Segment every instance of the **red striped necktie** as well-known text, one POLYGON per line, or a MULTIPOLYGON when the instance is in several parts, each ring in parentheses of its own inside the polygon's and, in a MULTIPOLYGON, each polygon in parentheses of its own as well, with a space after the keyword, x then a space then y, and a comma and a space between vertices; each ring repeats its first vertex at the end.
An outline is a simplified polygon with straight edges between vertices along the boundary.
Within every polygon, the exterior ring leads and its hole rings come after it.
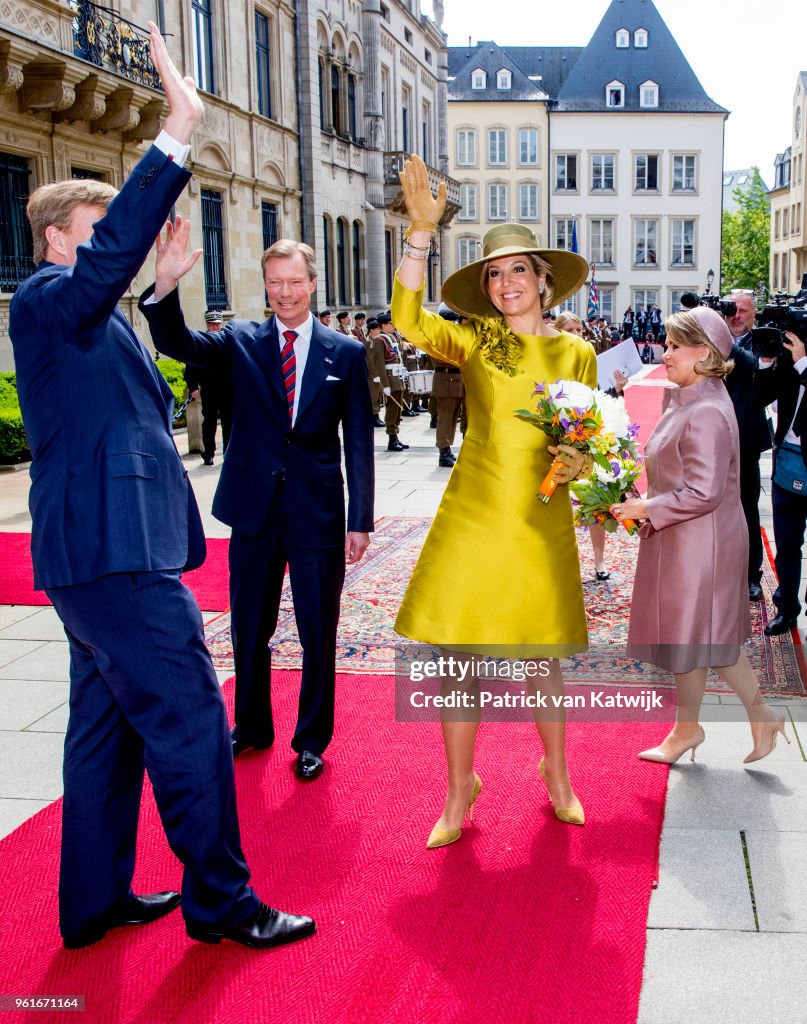
POLYGON ((289 415, 291 420, 293 416, 296 382, 296 359, 293 346, 298 334, 294 330, 283 331, 283 337, 287 340, 281 351, 281 361, 282 373, 287 396, 289 415))

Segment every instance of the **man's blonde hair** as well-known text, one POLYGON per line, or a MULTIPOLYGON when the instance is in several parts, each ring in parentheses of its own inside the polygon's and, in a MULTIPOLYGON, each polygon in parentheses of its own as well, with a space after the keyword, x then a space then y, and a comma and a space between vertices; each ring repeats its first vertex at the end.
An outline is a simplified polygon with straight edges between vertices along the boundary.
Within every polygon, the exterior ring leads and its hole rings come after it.
POLYGON ((41 186, 32 193, 28 202, 26 211, 30 223, 33 239, 33 260, 36 265, 47 257, 48 243, 45 232, 50 225, 66 231, 70 226, 75 210, 79 207, 99 207, 105 210, 117 193, 116 189, 108 183, 92 180, 66 180, 41 186))

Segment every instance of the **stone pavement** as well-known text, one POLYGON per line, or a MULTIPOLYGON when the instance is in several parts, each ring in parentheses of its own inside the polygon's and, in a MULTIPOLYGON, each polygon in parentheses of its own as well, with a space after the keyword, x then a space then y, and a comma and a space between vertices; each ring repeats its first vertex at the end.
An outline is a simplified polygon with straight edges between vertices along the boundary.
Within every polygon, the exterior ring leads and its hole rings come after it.
MULTIPOLYGON (((740 1021, 807 1020, 807 975, 802 964, 807 920, 807 700, 781 700, 789 719, 790 747, 780 741, 772 756, 747 769, 740 762, 751 746, 749 730, 734 696, 707 695, 704 717, 707 736, 694 764, 684 759, 671 769, 661 849, 659 885, 651 900, 639 1024, 720 1024, 740 1021)), ((0 837, 61 795, 61 752, 67 719, 68 659, 65 637, 52 608, 0 607, 0 837)), ((376 429, 377 515, 433 515, 451 471, 439 468, 427 416, 403 420, 401 439, 412 446, 407 453, 387 453, 384 432, 376 429)), ((0 531, 30 530, 27 508, 28 471, 0 473, 0 531)), ((195 455, 186 462, 203 513, 207 536, 226 536, 228 531, 209 514, 220 465, 204 467, 195 455)), ((769 493, 762 494, 762 521, 773 541, 769 493)), ((769 460, 763 467, 763 481, 770 478, 769 460)), ((801 616, 800 632, 807 628, 807 616, 801 616)), ((186 437, 176 437, 181 451, 186 437)))

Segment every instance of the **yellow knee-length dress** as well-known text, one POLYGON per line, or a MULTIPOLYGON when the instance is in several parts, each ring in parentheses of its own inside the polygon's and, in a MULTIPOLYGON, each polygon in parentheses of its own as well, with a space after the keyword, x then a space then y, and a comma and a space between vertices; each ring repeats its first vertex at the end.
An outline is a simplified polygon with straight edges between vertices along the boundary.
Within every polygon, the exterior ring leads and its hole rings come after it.
POLYGON ((547 505, 538 500, 537 491, 552 462, 548 435, 514 416, 514 410, 535 407, 534 382, 550 383, 560 378, 577 380, 596 388, 596 359, 592 345, 564 331, 552 337, 520 335, 515 377, 496 367, 481 351, 477 323, 458 325, 422 309, 422 291, 407 290, 396 277, 392 301, 392 320, 406 339, 440 360, 460 367, 465 386, 469 426, 457 461, 418 560, 395 623, 396 632, 411 639, 452 649, 510 657, 563 657, 586 648, 587 635, 579 561, 568 488, 560 485, 547 505))

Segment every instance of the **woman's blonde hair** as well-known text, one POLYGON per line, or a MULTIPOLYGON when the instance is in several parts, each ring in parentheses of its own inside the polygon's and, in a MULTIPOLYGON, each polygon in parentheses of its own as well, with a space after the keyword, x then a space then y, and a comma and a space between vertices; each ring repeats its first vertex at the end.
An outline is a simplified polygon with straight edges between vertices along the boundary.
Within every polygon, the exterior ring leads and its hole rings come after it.
POLYGON ((684 309, 666 318, 665 324, 668 340, 672 339, 678 344, 685 347, 706 347, 709 351, 708 357, 695 363, 693 369, 699 375, 724 379, 734 367, 734 361, 724 359, 693 316, 684 309))
POLYGON ((564 330, 567 324, 573 322, 579 324, 585 331, 585 326, 580 318, 574 313, 570 311, 562 311, 555 320, 554 326, 556 330, 564 330))
MULTIPOLYGON (((542 310, 552 308, 554 293, 554 283, 552 266, 536 254, 531 252, 521 254, 530 265, 537 277, 542 274, 546 275, 544 291, 539 297, 542 310)), ((488 295, 488 276, 491 260, 483 265, 481 273, 481 287, 484 294, 488 295)))

